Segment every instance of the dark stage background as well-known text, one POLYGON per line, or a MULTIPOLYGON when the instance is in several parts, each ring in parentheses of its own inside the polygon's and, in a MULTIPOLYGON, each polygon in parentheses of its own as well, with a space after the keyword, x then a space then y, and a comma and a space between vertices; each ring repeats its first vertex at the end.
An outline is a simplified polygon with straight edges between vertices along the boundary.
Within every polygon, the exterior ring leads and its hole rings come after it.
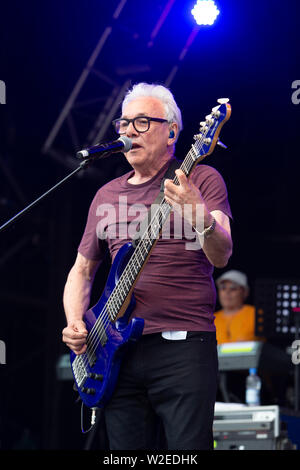
MULTIPOLYGON (((248 274, 251 287, 249 302, 253 302, 255 280, 259 278, 299 278, 299 135, 300 109, 292 83, 300 79, 299 60, 299 0, 277 1, 217 0, 221 13, 213 27, 202 27, 191 37, 195 24, 190 12, 194 2, 189 0, 75 1, 13 1, 0 7, 0 79, 6 84, 6 104, 0 105, 0 215, 2 224, 76 167, 75 152, 91 141, 90 132, 104 141, 115 137, 108 121, 118 116, 122 93, 129 84, 140 81, 168 83, 182 111, 184 128, 177 146, 177 158, 184 158, 198 129, 198 124, 216 103, 218 97, 230 97, 232 117, 222 130, 221 139, 229 150, 218 148, 204 161, 221 172, 227 185, 234 219, 232 225, 234 251, 227 268, 240 269, 248 274), (67 110, 55 136, 51 132, 100 40, 99 52, 71 109, 67 110), (179 57, 186 44, 188 48, 182 61, 179 57)), ((80 405, 76 404, 71 382, 58 382, 55 368, 58 357, 68 351, 61 342, 61 331, 65 323, 62 305, 62 294, 67 274, 74 261, 91 200, 99 186, 129 170, 123 155, 119 154, 101 161, 71 180, 40 203, 25 216, 0 234, 1 309, 0 338, 6 344, 6 364, 0 364, 0 428, 1 434, 0 449, 31 448, 41 449, 84 448, 87 436, 80 433, 80 405)), ((97 276, 93 297, 98 299, 109 265, 107 261, 104 271, 97 276)), ((215 269, 215 277, 224 271, 215 269)))

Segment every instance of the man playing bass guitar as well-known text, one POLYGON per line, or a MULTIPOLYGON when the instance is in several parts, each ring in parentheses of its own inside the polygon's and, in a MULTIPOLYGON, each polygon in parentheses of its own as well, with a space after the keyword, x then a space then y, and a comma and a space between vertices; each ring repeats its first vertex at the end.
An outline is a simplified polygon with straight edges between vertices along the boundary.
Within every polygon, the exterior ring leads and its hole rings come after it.
MULTIPOLYGON (((189 177, 180 169, 176 169, 177 184, 166 178, 164 185, 164 200, 174 209, 170 214, 169 237, 164 233, 159 237, 134 287, 135 307, 131 316, 144 319, 143 334, 132 346, 123 359, 114 391, 104 410, 110 450, 149 449, 155 415, 161 418, 168 449, 181 450, 196 449, 201 450, 213 448, 212 430, 218 373, 216 338, 214 319, 216 292, 212 276, 214 267, 221 268, 225 267, 232 252, 230 221, 231 214, 226 187, 222 177, 214 168, 203 164, 196 166, 189 177), (185 232, 178 236, 177 213, 182 215, 182 226, 190 226, 198 244, 192 245, 185 232)), ((160 190, 161 182, 174 156, 175 145, 182 127, 181 113, 171 92, 165 86, 140 83, 127 92, 122 105, 122 116, 114 122, 116 131, 132 140, 132 148, 125 155, 133 170, 106 184, 98 190, 91 204, 85 230, 79 246, 76 260, 68 276, 64 292, 64 302, 67 324, 63 331, 63 340, 78 356, 86 351, 87 330, 83 317, 88 308, 94 278, 104 256, 105 246, 109 249, 112 261, 123 244, 132 241, 129 228, 134 218, 134 211, 129 208, 143 206, 149 209, 160 190), (109 209, 114 215, 108 217, 109 209)))

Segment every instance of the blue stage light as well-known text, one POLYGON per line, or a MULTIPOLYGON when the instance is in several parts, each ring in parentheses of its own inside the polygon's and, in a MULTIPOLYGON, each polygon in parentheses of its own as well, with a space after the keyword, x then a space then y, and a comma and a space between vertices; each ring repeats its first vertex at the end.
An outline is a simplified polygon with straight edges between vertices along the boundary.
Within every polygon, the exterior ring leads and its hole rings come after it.
POLYGON ((196 4, 194 6, 191 12, 194 17, 197 24, 200 25, 212 25, 220 12, 217 7, 213 0, 198 0, 196 4))

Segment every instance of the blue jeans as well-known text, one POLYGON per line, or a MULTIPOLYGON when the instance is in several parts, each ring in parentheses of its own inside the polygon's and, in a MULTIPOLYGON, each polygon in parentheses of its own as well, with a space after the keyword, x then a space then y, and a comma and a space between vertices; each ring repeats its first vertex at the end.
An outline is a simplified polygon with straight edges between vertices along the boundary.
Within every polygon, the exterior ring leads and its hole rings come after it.
POLYGON ((212 429, 214 414, 214 406, 217 392, 218 366, 216 339, 215 333, 209 332, 188 332, 186 340, 172 340, 164 339, 160 333, 145 335, 134 345, 123 361, 115 391, 104 411, 110 450, 162 449, 183 450, 213 450, 213 438, 212 429), (157 441, 158 418, 162 424, 165 443, 157 441))

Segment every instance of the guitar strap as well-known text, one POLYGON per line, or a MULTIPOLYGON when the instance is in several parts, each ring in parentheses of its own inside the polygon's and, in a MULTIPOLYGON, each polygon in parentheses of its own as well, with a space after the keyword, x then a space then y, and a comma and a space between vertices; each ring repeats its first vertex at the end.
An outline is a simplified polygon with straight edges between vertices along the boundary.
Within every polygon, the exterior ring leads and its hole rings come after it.
MULTIPOLYGON (((164 183, 166 179, 171 179, 173 180, 175 176, 175 170, 179 168, 181 166, 182 162, 178 160, 172 158, 167 170, 166 171, 162 179, 160 187, 160 191, 157 196, 155 200, 150 207, 150 208, 145 219, 142 223, 145 226, 146 223, 149 224, 151 219, 151 214, 154 206, 156 206, 160 204, 164 197, 164 183)), ((140 234, 138 230, 133 237, 132 239, 132 243, 135 248, 139 240, 140 234)), ((138 225, 141 226, 141 224, 138 225)))

